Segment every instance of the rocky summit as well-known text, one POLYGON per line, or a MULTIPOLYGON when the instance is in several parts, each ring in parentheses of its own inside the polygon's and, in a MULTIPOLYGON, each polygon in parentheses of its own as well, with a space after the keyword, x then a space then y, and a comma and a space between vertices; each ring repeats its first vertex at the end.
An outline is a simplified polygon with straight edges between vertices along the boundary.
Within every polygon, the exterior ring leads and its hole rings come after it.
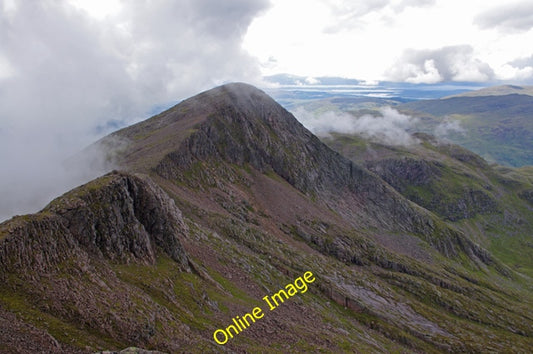
POLYGON ((256 352, 261 353, 314 352, 527 352, 533 347, 532 214, 533 175, 529 169, 513 169, 487 164, 481 157, 454 145, 440 143, 426 135, 419 135, 417 147, 401 148, 372 143, 353 136, 335 135, 321 141, 265 93, 250 85, 238 83, 221 86, 197 95, 149 119, 111 134, 96 144, 106 147, 120 168, 56 198, 38 214, 14 217, 0 225, 0 352, 32 353, 37 351, 65 353, 134 350, 138 352, 256 352), (121 141, 120 148, 111 151, 115 141, 121 141))

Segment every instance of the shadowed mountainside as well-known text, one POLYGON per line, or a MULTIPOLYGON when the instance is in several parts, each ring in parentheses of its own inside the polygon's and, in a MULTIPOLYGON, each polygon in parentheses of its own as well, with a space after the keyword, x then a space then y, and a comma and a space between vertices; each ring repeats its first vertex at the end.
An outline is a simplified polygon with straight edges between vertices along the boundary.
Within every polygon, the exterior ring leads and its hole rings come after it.
POLYGON ((488 164, 479 156, 459 146, 444 142, 422 132, 414 135, 418 143, 407 146, 389 146, 369 141, 363 138, 352 135, 333 134, 323 140, 332 148, 379 175, 405 197, 431 211, 454 225, 503 260, 510 266, 529 275, 533 275, 533 264, 531 256, 531 230, 533 226, 532 202, 530 196, 533 189, 533 175, 529 167, 517 169, 488 164))

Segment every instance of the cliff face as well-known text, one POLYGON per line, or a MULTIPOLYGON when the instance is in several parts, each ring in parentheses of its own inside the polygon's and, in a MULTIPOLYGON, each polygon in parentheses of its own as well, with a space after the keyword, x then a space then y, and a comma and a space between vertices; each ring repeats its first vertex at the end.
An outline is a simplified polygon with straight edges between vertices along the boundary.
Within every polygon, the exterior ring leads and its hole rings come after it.
MULTIPOLYGON (((176 263, 176 267, 185 272, 190 271, 187 255, 180 240, 188 231, 180 211, 169 196, 146 177, 113 172, 73 190, 55 200, 37 215, 16 217, 0 226, 0 278, 3 284, 2 295, 5 301, 4 306, 22 309, 31 307, 41 320, 54 316, 118 340, 127 338, 144 343, 149 341, 155 325, 155 316, 168 317, 168 312, 157 310, 153 302, 128 293, 136 290, 118 278, 112 265, 125 264, 155 265, 157 254, 165 254, 176 263), (131 314, 131 307, 135 297, 145 307, 137 314, 131 314)), ((69 350, 69 341, 63 346, 54 341, 54 350, 69 350)))
MULTIPOLYGON (((102 142, 127 141, 129 145, 116 153, 125 172, 113 172, 61 196, 36 215, 16 217, 0 225, 0 297, 0 350, 15 351, 25 340, 32 343, 22 353, 40 346, 51 352, 90 352, 134 346, 170 352, 344 352, 436 351, 524 350, 532 342, 530 290, 519 281, 518 275, 457 227, 404 197, 401 186, 421 188, 444 176, 439 165, 410 159, 406 165, 395 162, 371 166, 375 173, 329 148, 263 92, 245 84, 230 84, 202 93, 150 119, 117 132, 102 142), (214 343, 212 333, 260 305, 264 295, 274 294, 308 270, 317 277, 306 293, 293 296, 223 346, 214 343), (10 321, 34 338, 5 329, 10 321), (500 284, 513 284, 513 291, 500 284)), ((464 160, 484 169, 483 163, 462 154, 464 160)))
POLYGON ((96 257, 119 262, 139 262, 151 264, 155 262, 156 247, 158 247, 186 269, 188 267, 187 258, 178 238, 188 231, 180 212, 168 195, 147 178, 117 173, 112 173, 74 190, 55 200, 40 213, 38 218, 18 217, 3 225, 1 231, 4 239, 0 251, 0 263, 4 274, 19 267, 30 269, 37 274, 49 271, 65 260, 72 258, 96 257))

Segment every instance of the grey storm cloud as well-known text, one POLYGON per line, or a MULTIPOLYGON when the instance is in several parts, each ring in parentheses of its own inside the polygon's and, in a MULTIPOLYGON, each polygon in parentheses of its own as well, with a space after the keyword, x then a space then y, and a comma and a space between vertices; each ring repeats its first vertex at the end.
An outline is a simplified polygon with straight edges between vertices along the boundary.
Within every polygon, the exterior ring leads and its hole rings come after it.
POLYGON ((432 83, 450 81, 473 81, 477 82, 488 81, 494 78, 494 71, 489 65, 474 57, 473 48, 468 45, 461 45, 457 46, 449 46, 433 50, 419 50, 409 49, 405 51, 400 59, 387 71, 386 75, 393 80, 398 81, 405 81, 413 83, 432 83))
POLYGON ((0 220, 14 214, 35 211, 55 196, 103 172, 107 166, 88 167, 82 160, 65 168, 65 160, 109 131, 151 115, 156 107, 167 106, 202 90, 227 81, 254 81, 260 79, 259 64, 241 49, 242 40, 252 19, 270 6, 267 0, 238 0, 124 1, 118 14, 102 19, 96 19, 65 1, 53 0, 32 1, 18 0, 0 0, 0 160, 2 164, 0 171, 0 220))
POLYGON ((489 29, 496 28, 508 31, 527 31, 533 28, 533 2, 529 1, 522 1, 518 2, 511 2, 504 5, 492 8, 485 11, 480 14, 474 19, 474 23, 483 29, 489 29))

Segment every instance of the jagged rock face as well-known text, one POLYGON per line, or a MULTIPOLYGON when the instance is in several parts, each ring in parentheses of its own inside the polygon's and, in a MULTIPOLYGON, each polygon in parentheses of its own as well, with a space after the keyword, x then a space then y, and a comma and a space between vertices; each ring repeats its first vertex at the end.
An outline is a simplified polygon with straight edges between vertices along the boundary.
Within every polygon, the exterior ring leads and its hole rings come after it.
POLYGON ((185 140, 179 149, 165 157, 156 168, 157 172, 165 178, 175 178, 179 172, 191 165, 195 160, 220 159, 240 165, 247 163, 264 173, 271 169, 301 191, 310 192, 329 187, 327 183, 341 185, 346 183, 343 173, 349 167, 350 163, 337 158, 330 162, 331 174, 336 178, 324 179, 320 172, 325 166, 320 165, 324 156, 332 153, 318 139, 308 131, 288 112, 264 93, 250 86, 242 84, 234 84, 215 89, 211 103, 211 110, 206 120, 197 126, 197 131, 185 140))
MULTIPOLYGON (((153 340, 162 341, 156 336, 156 322, 164 323, 157 332, 162 338, 177 336, 176 331, 187 331, 169 312, 122 278, 116 267, 132 265, 136 267, 155 266, 156 259, 163 254, 177 264, 175 268, 182 272, 190 272, 188 257, 180 241, 189 232, 180 211, 169 196, 145 176, 113 172, 76 189, 56 199, 38 214, 14 218, 0 225, 0 278, 4 287, 0 297, 8 307, 31 309, 29 313, 38 312, 38 322, 44 317, 56 325, 54 334, 62 336, 65 330, 58 330, 58 319, 68 328, 70 335, 77 334, 81 327, 88 331, 85 335, 98 343, 98 336, 103 336, 109 340, 147 345, 153 340), (95 337, 87 333, 99 333, 95 337)), ((79 352, 67 343, 58 344, 51 336, 53 346, 51 352, 79 352)), ((8 333, 0 333, 0 343, 4 338, 10 343, 8 347, 13 349, 22 337, 8 333)), ((39 336, 35 338, 36 343, 42 342, 43 348, 51 347, 45 330, 44 335, 33 329, 39 336)), ((187 341, 183 336, 175 341, 176 345, 187 341)), ((31 347, 21 346, 21 352, 29 352, 31 347)), ((165 346, 170 351, 176 351, 177 347, 165 346)), ((83 342, 87 339, 69 337, 83 342)))
POLYGON ((433 180, 441 176, 441 172, 439 167, 436 162, 431 162, 409 158, 405 158, 403 159, 388 159, 379 161, 372 161, 366 164, 368 168, 379 175, 396 189, 401 191, 405 186, 406 184, 415 186, 426 185, 430 183, 433 180))
POLYGON ((31 270, 37 274, 47 272, 65 260, 83 253, 119 262, 132 262, 154 263, 157 246, 173 259, 187 268, 187 257, 178 238, 188 231, 180 211, 163 191, 147 178, 117 173, 112 173, 78 188, 55 200, 39 214, 39 218, 31 218, 26 221, 22 218, 15 218, 11 221, 2 225, 1 232, 3 239, 0 248, 0 264, 2 268, 0 275, 21 268, 31 270))
POLYGON ((531 204, 532 206, 533 204, 533 190, 525 190, 519 193, 519 197, 525 200, 531 204))

